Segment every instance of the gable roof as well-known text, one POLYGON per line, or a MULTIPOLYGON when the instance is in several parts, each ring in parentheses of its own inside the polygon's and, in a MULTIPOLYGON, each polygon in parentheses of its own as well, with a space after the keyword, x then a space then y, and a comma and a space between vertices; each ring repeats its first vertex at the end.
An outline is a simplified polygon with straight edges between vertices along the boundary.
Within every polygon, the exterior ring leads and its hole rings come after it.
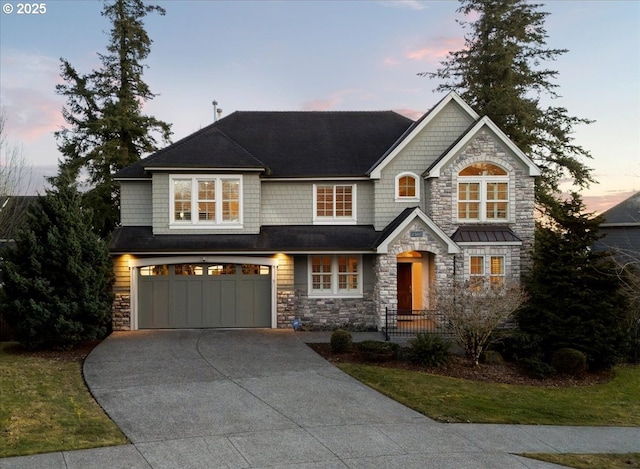
POLYGON ((430 166, 424 174, 426 178, 439 177, 441 169, 459 152, 465 148, 478 133, 486 127, 495 135, 497 139, 511 151, 523 164, 529 170, 529 176, 541 176, 541 171, 529 157, 516 146, 513 142, 488 116, 484 116, 474 124, 442 155, 430 166))
POLYGON ((376 248, 378 253, 387 253, 389 244, 409 226, 416 219, 420 219, 438 240, 447 246, 447 252, 450 254, 460 253, 460 249, 453 240, 452 240, 417 206, 412 208, 407 208, 386 227, 381 233, 375 243, 376 248))
POLYGON ((428 111, 406 131, 382 157, 370 168, 369 173, 371 177, 375 179, 380 178, 382 170, 404 147, 414 138, 451 102, 457 103, 464 112, 475 122, 480 117, 456 92, 451 91, 431 109, 428 111))
POLYGON ((414 122, 410 119, 391 111, 319 112, 285 112, 237 111, 116 174, 116 179, 149 177, 145 170, 220 168, 252 170, 263 169, 266 177, 279 178, 310 177, 365 177, 372 163, 381 157, 414 122))
POLYGON ((606 211, 601 215, 604 221, 601 225, 602 227, 621 226, 640 226, 640 191, 631 196, 606 211))

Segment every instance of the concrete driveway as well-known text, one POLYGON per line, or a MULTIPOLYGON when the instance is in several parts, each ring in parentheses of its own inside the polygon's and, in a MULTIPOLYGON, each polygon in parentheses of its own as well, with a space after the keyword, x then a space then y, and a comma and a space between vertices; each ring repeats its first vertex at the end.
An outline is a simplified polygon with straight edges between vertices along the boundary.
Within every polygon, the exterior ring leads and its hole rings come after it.
POLYGON ((84 364, 85 379, 96 399, 131 441, 132 445, 14 458, 0 459, 1 468, 38 467, 71 469, 88 467, 123 468, 239 468, 272 467, 321 468, 549 468, 558 466, 533 461, 510 454, 520 452, 552 452, 639 451, 640 432, 635 429, 616 429, 607 436, 606 429, 559 427, 519 427, 495 425, 453 425, 437 423, 360 384, 318 356, 293 331, 273 330, 183 330, 179 331, 143 331, 114 333, 91 352, 84 364))

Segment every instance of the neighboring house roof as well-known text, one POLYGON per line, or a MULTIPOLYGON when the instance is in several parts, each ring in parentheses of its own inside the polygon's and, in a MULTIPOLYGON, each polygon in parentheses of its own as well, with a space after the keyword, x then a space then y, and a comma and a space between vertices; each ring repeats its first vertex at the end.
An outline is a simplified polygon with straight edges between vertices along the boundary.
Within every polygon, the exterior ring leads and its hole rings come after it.
POLYGON ((37 199, 37 196, 4 196, 0 198, 0 239, 9 239, 13 238, 15 231, 21 227, 29 205, 37 199), (6 221, 12 221, 10 223, 6 221))
POLYGON ((264 169, 267 177, 275 178, 318 177, 365 177, 372 163, 381 157, 412 124, 412 120, 391 111, 327 112, 255 112, 237 111, 139 162, 118 172, 115 179, 144 178, 150 176, 144 170, 178 169, 183 170, 202 168, 264 169))
POLYGON ((19 230, 24 226, 27 210, 30 204, 36 200, 38 196, 2 196, 0 199, 0 251, 2 251, 7 244, 12 241, 19 230))
POLYGON ((288 226, 262 226, 259 234, 207 234, 153 235, 151 227, 119 227, 114 231, 110 248, 113 253, 172 253, 195 252, 207 253, 222 252, 262 252, 273 253, 285 251, 289 252, 330 251, 342 250, 355 251, 371 251, 379 233, 370 225, 326 226, 300 225, 288 226))
POLYGON ((606 211, 602 215, 604 221, 601 226, 605 227, 617 225, 634 226, 640 226, 640 192, 638 192, 606 211))
POLYGON ((522 240, 507 226, 495 225, 470 225, 468 226, 460 226, 454 233, 451 238, 457 243, 463 244, 468 243, 479 243, 483 244, 492 243, 498 243, 503 245, 507 243, 522 244, 522 240))
POLYGON ((633 260, 637 262, 640 257, 640 192, 638 192, 608 210, 601 215, 604 221, 600 226, 599 233, 604 236, 594 243, 594 251, 614 251, 621 255, 625 255, 633 260))

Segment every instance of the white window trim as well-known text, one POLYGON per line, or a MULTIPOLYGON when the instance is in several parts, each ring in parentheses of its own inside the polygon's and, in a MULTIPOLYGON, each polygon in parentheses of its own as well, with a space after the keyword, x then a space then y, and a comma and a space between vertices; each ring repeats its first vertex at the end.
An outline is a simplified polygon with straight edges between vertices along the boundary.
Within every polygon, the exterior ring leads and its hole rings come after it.
POLYGON ((169 176, 169 229, 237 229, 243 227, 243 180, 242 175, 236 174, 204 175, 205 174, 175 174, 169 176), (216 202, 216 221, 207 221, 199 220, 197 207, 198 199, 197 181, 215 181, 216 194, 215 198, 216 202), (228 222, 222 221, 222 180, 238 180, 239 184, 239 198, 238 202, 239 206, 239 217, 238 221, 228 222), (175 215, 174 192, 174 180, 191 180, 191 220, 187 221, 175 221, 175 215))
POLYGON ((404 172, 397 175, 395 179, 395 190, 394 188, 395 200, 397 202, 419 202, 420 200, 421 189, 420 182, 421 179, 415 173, 409 172, 404 172), (409 176, 413 178, 415 182, 415 187, 416 195, 413 197, 400 196, 399 189, 400 189, 399 184, 400 179, 405 176, 409 176))
POLYGON ((468 257, 468 267, 466 270, 468 280, 475 278, 482 278, 490 282, 491 277, 501 277, 503 280, 503 284, 506 277, 506 256, 501 254, 496 255, 476 254, 470 254, 468 257), (483 274, 471 274, 471 258, 478 257, 482 258, 483 274), (492 258, 502 258, 502 270, 501 274, 495 275, 491 275, 491 262, 492 258))
POLYGON ((326 254, 308 255, 307 262, 308 298, 362 298, 363 278, 363 274, 362 255, 358 254, 348 254, 326 254), (358 286, 357 290, 340 291, 338 287, 338 256, 346 256, 357 257, 358 261, 358 270, 357 274, 358 280, 358 286), (317 256, 326 256, 331 257, 332 261, 331 274, 331 280, 332 286, 330 292, 313 290, 312 271, 312 258, 317 256))
POLYGON ((357 184, 341 184, 337 183, 331 184, 325 184, 319 183, 313 185, 313 223, 320 225, 324 224, 327 225, 338 225, 342 224, 347 225, 352 225, 357 223, 357 184), (352 188, 352 213, 351 217, 339 217, 335 216, 335 188, 338 186, 348 186, 352 188), (331 186, 334 190, 334 215, 329 217, 319 217, 317 214, 317 190, 318 186, 331 186))
POLYGON ((512 200, 510 188, 509 175, 505 176, 458 176, 456 186, 456 204, 455 204, 457 220, 461 223, 466 223, 509 222, 509 215, 511 208, 512 200), (507 197, 506 201, 507 207, 505 218, 487 218, 486 208, 487 204, 487 183, 506 183, 507 187, 507 197), (459 199, 459 186, 466 183, 480 183, 479 214, 478 219, 466 218, 459 217, 459 203, 471 202, 473 201, 463 201, 459 199))

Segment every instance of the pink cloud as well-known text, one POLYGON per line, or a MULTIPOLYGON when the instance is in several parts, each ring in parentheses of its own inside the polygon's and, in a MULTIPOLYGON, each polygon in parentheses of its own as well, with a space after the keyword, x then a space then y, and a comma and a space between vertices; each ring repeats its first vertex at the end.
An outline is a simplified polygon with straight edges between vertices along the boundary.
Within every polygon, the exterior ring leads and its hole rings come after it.
POLYGON ((332 109, 340 102, 340 99, 333 97, 323 99, 318 99, 310 101, 303 103, 302 108, 305 111, 324 111, 332 109))
POLYGON ((626 199, 638 191, 630 191, 613 192, 605 195, 583 195, 583 201, 588 212, 602 213, 626 199))
POLYGON ((6 127, 7 133, 12 140, 18 140, 26 142, 34 142, 44 135, 49 134, 59 129, 64 123, 61 112, 62 102, 53 93, 46 94, 34 89, 22 88, 4 88, 3 93, 3 105, 5 109, 7 118, 6 127))
POLYGON ((440 61, 446 57, 451 52, 461 50, 464 45, 464 38, 458 37, 452 38, 440 38, 434 41, 434 44, 429 46, 407 51, 403 55, 408 59, 416 61, 425 61, 433 62, 440 61))
POLYGON ((394 112, 396 112, 400 114, 413 120, 416 120, 420 118, 424 113, 424 111, 412 109, 408 109, 404 108, 406 109, 394 109, 394 112))
POLYGON ((302 106, 302 110, 307 111, 323 111, 330 110, 335 108, 344 101, 344 97, 349 95, 353 95, 355 91, 351 89, 346 89, 335 92, 329 96, 325 98, 321 98, 310 101, 305 102, 302 106))

